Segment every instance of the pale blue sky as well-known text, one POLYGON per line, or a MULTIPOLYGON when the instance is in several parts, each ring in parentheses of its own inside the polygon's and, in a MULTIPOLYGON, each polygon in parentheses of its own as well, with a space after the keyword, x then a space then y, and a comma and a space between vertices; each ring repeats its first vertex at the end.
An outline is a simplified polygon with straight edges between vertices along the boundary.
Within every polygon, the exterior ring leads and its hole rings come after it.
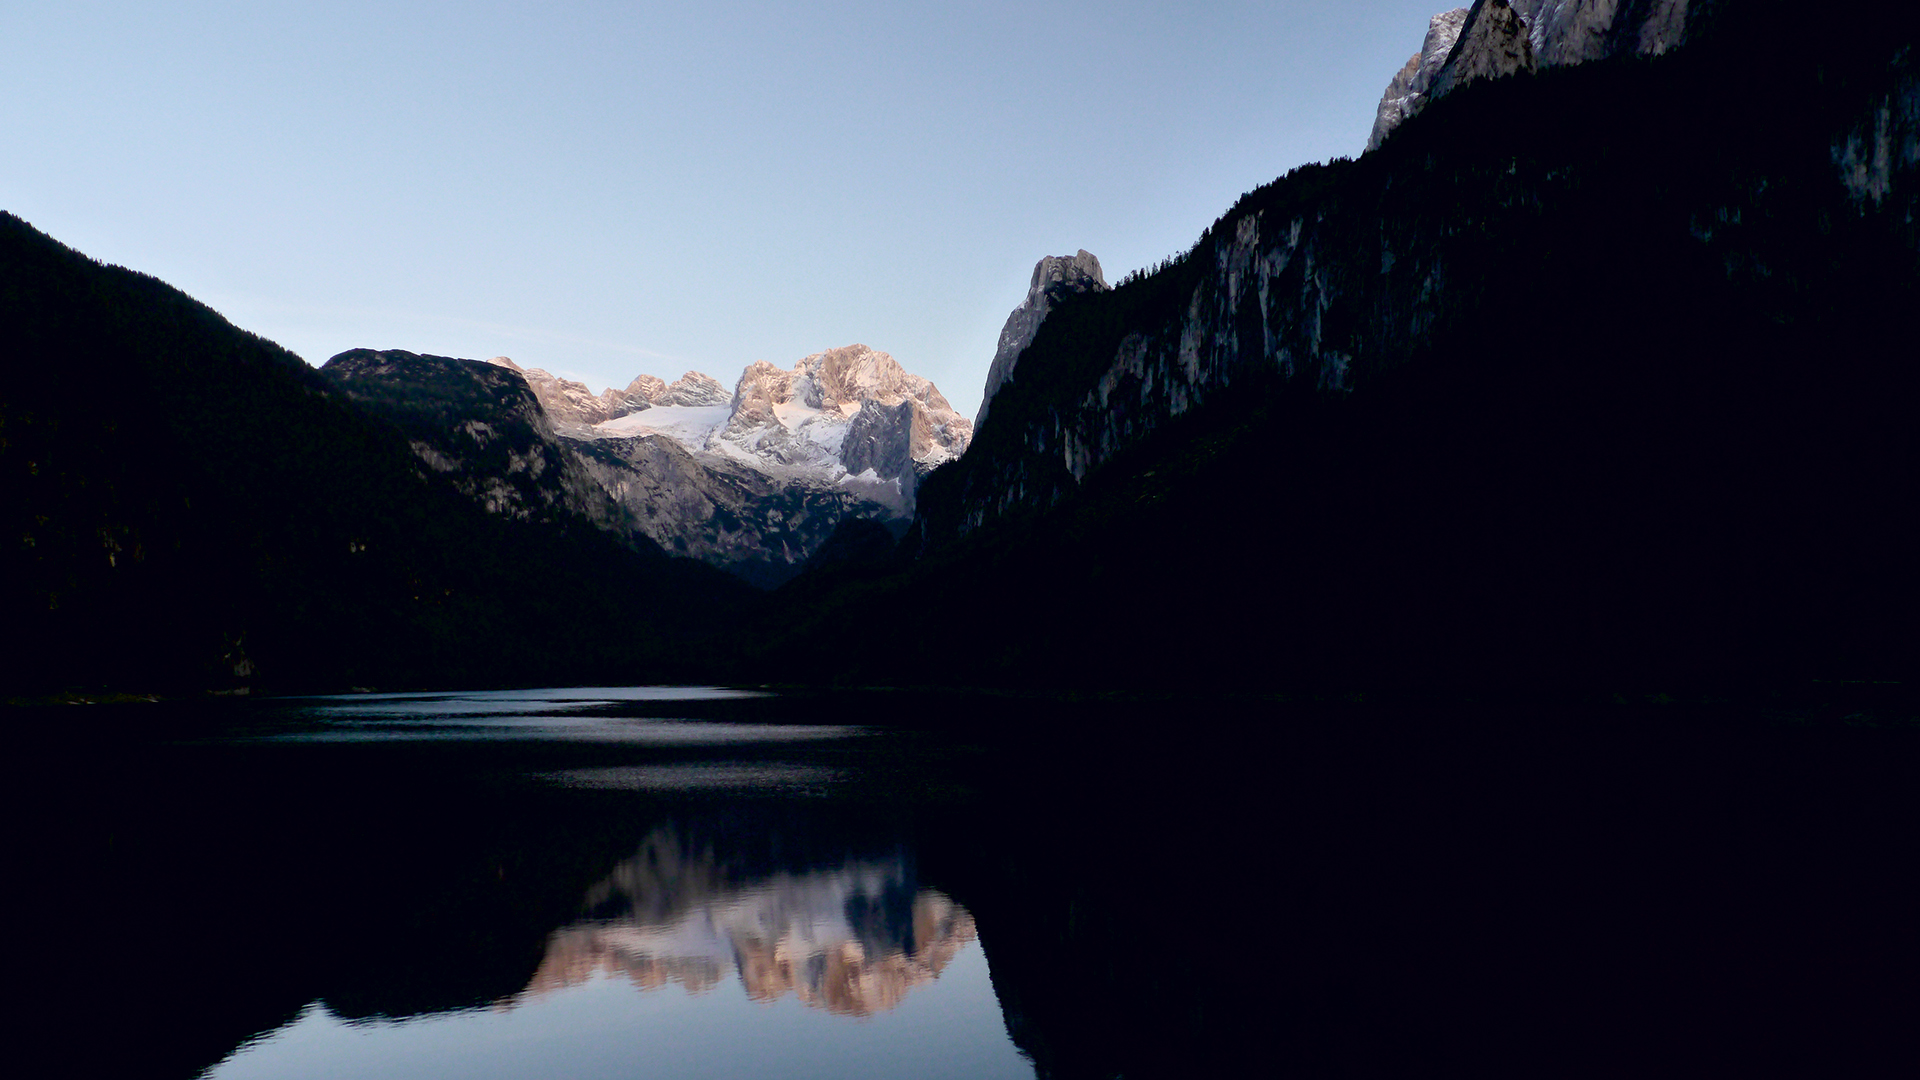
POLYGON ((730 383, 750 360, 792 361, 829 347, 864 341, 934 380, 964 414, 974 412, 1000 327, 1040 256, 1089 249, 1111 279, 1186 247, 1239 195, 1302 163, 1360 152, 1383 86, 1418 45, 1438 0, 1146 3, 771 4, 718 0, 688 5, 600 2, 128 2, 65 0, 0 10, 0 206, 89 255, 157 275, 315 363, 355 346, 481 357, 504 354, 602 387, 697 368, 730 383))

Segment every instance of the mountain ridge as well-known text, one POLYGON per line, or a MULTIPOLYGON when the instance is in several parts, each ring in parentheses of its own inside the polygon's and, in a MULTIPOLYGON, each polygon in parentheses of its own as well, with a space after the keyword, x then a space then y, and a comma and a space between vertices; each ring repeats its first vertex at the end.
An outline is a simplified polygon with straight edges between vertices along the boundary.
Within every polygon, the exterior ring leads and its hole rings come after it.
POLYGON ((1470 82, 1422 111, 1365 158, 1304 167, 1246 196, 1168 267, 1105 292, 1068 298, 1046 317, 965 458, 928 478, 906 547, 919 562, 896 586, 930 605, 973 604, 952 637, 971 678, 1140 685, 1203 669, 1242 684, 1274 677, 1302 687, 1765 685, 1812 671, 1903 672, 1920 652, 1913 569, 1894 552, 1917 544, 1912 435, 1915 377, 1897 361, 1916 294, 1920 92, 1908 36, 1792 39, 1786 6, 1724 5, 1685 47, 1470 82), (1049 597, 1045 634, 992 618, 1030 594, 1049 597), (1844 382, 1813 373, 1812 356, 1846 357, 1844 382))
POLYGON ((0 506, 9 534, 0 602, 19 641, 3 660, 10 693, 66 689, 183 693, 531 682, 691 670, 688 643, 703 640, 740 607, 744 586, 705 566, 541 515, 490 515, 417 454, 401 427, 349 400, 326 375, 153 277, 91 260, 8 213, 0 216, 0 322, 6 329, 0 397, 0 506), (624 606, 601 583, 617 579, 686 611, 671 622, 624 606))
POLYGON ((560 524, 575 521, 605 531, 623 543, 694 558, 761 587, 777 586, 797 574, 844 519, 908 520, 919 480, 926 472, 964 451, 972 431, 929 380, 908 373, 890 355, 858 344, 809 355, 787 370, 763 361, 747 366, 731 394, 707 375, 691 371, 671 385, 652 375, 595 396, 587 387, 501 357, 480 361, 418 355, 402 351, 351 350, 333 358, 320 370, 352 399, 403 427, 417 456, 490 514, 560 524))

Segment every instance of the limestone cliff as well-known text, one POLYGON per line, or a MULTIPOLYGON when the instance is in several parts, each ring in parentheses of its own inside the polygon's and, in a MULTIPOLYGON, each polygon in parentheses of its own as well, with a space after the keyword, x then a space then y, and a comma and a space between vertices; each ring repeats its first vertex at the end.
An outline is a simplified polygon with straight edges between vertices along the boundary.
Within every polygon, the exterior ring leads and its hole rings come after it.
POLYGON ((1501 77, 1535 70, 1535 61, 1527 27, 1519 13, 1505 0, 1478 0, 1469 14, 1460 37, 1442 70, 1434 81, 1430 96, 1439 97, 1475 80, 1501 77))
POLYGON ((707 448, 757 458, 773 467, 810 468, 827 480, 870 472, 876 480, 897 482, 908 500, 918 474, 964 452, 974 426, 958 415, 929 380, 909 374, 888 354, 857 344, 808 356, 788 371, 762 360, 748 367, 739 380, 726 424, 709 439, 707 448), (875 441, 886 430, 885 445, 875 441))
POLYGON ((635 378, 625 391, 628 395, 643 399, 651 405, 683 407, 702 407, 726 404, 731 395, 718 380, 698 372, 688 372, 671 384, 656 376, 642 375, 635 378))
POLYGON ((980 410, 973 425, 977 427, 984 422, 994 397, 1005 383, 1011 380, 1021 354, 1030 344, 1051 307, 1063 296, 1102 291, 1107 287, 1098 259, 1082 248, 1073 256, 1049 256, 1040 260, 1033 272, 1027 297, 1011 313, 1002 330, 986 382, 980 410))
MULTIPOLYGON (((1778 42, 1769 22, 1655 81, 1626 68, 1589 81, 1624 107, 1640 93, 1670 110, 1662 123, 1688 132, 1687 138, 1638 131, 1622 118, 1608 130, 1654 147, 1628 168, 1575 131, 1499 129, 1521 120, 1457 116, 1448 131, 1498 149, 1447 148, 1449 165, 1406 157, 1309 167, 1247 197, 1166 270, 1057 309, 1023 354, 1021 381, 1006 384, 970 453, 916 527, 928 538, 961 534, 997 518, 1057 505, 1105 463, 1240 383, 1267 377, 1343 395, 1416 359, 1464 321, 1551 301, 1553 282, 1529 279, 1524 264, 1572 266, 1582 255, 1566 248, 1560 230, 1576 227, 1604 252, 1624 242, 1682 246, 1674 258, 1725 260, 1726 288, 1781 288, 1789 262, 1822 245, 1820 186, 1844 187, 1875 221, 1909 221, 1920 160, 1913 50, 1899 51, 1889 69, 1856 58, 1877 48, 1867 41, 1833 46, 1862 68, 1849 85, 1889 85, 1866 101, 1780 86, 1768 108, 1800 125, 1791 141, 1775 124, 1762 139, 1719 127, 1730 71, 1749 62, 1750 42, 1778 42), (1663 200, 1637 212, 1616 201, 1636 185, 1663 200), (1583 177, 1618 174, 1621 187, 1594 190, 1583 177), (1801 233, 1763 225, 1791 212, 1801 233), (1765 242, 1765 255, 1740 247, 1765 242)), ((1670 50, 1688 24, 1685 3, 1538 3, 1531 38, 1517 37, 1530 5, 1478 0, 1437 80, 1522 66, 1537 41, 1541 59, 1588 55, 1595 34, 1640 52, 1670 50)), ((1516 84, 1502 107, 1565 111, 1590 91, 1560 82, 1552 104, 1516 84)), ((1808 88, 1834 84, 1811 59, 1804 65, 1808 88)), ((1427 69, 1425 60, 1396 82, 1408 91, 1427 69)), ((1432 38, 1444 42, 1448 24, 1436 19, 1432 38)), ((1429 139, 1420 153, 1442 153, 1442 144, 1429 139)), ((1569 347, 1578 335, 1541 345, 1569 347)))
POLYGON ((1421 49, 1393 79, 1378 109, 1375 124, 1368 143, 1368 150, 1376 148, 1391 131, 1420 108, 1458 40, 1469 11, 1464 7, 1433 15, 1421 49))
POLYGON ((1616 56, 1657 56, 1676 48, 1709 19, 1712 5, 1684 0, 1477 0, 1470 9, 1458 9, 1435 16, 1420 55, 1392 78, 1381 102, 1366 149, 1376 149, 1394 129, 1429 103, 1475 81, 1539 69, 1579 64, 1616 56))

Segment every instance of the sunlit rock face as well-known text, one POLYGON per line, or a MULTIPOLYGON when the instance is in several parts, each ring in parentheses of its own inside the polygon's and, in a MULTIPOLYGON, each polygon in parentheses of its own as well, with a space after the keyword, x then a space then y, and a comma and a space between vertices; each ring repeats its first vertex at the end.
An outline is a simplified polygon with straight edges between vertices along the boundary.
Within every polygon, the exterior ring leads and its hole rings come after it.
POLYGON ((788 369, 763 361, 748 366, 731 391, 711 376, 691 371, 672 383, 648 374, 595 396, 587 387, 498 356, 488 363, 524 378, 546 419, 550 435, 598 486, 592 508, 597 524, 638 532, 672 553, 699 559, 766 586, 791 578, 844 518, 904 519, 911 515, 918 481, 934 467, 965 452, 973 426, 956 412, 930 381, 910 373, 886 353, 858 344, 810 355, 788 369))
POLYGON ((624 390, 608 388, 596 395, 583 383, 560 378, 540 368, 524 368, 510 358, 500 355, 487 362, 520 373, 527 381, 554 427, 569 434, 581 434, 593 426, 656 406, 685 407, 707 407, 726 404, 732 396, 718 380, 697 372, 688 372, 671 384, 653 375, 640 375, 624 390))
POLYGON ((540 368, 523 368, 509 358, 503 356, 490 359, 489 363, 520 373, 533 391, 551 423, 560 431, 585 427, 647 408, 651 403, 648 399, 610 388, 595 396, 585 384, 560 378, 540 368))
POLYGON ((723 384, 716 379, 698 372, 688 372, 670 384, 657 376, 639 375, 627 388, 627 394, 643 398, 651 405, 691 407, 712 406, 728 403, 731 396, 723 384))
POLYGON ((1459 38, 1469 12, 1468 8, 1463 7, 1432 16, 1420 53, 1415 54, 1390 83, 1377 112, 1376 122, 1368 143, 1368 149, 1376 148, 1395 127, 1419 109, 1459 38))
POLYGON ((1382 99, 1367 147, 1375 150, 1395 128, 1430 102, 1474 81, 1539 69, 1583 63, 1619 55, 1658 56, 1684 44, 1689 34, 1690 0, 1478 0, 1470 7, 1435 15, 1421 53, 1392 78, 1382 99))
POLYGON ((1108 287, 1097 258, 1083 249, 1072 256, 1046 256, 1038 262, 1033 272, 1027 297, 1010 314, 1002 330, 986 382, 981 407, 973 426, 983 425, 995 393, 1012 378, 1020 356, 1032 342, 1047 314, 1062 296, 1093 291, 1105 291, 1108 287))
POLYGON ((621 864, 586 896, 586 906, 605 916, 557 930, 521 1000, 606 976, 621 977, 647 992, 676 982, 692 994, 710 990, 733 974, 753 1001, 776 1001, 790 994, 806 1005, 840 1015, 863 1017, 893 1009, 916 987, 933 980, 977 933, 971 916, 939 892, 914 887, 904 858, 851 861, 831 869, 742 877, 717 852, 689 843, 670 829, 650 835, 634 858, 621 864))
POLYGON ((738 382, 725 425, 708 438, 704 447, 774 471, 804 469, 830 481, 870 471, 877 480, 900 482, 909 495, 914 476, 963 453, 972 435, 972 424, 957 414, 930 381, 908 373, 888 354, 857 344, 806 357, 788 371, 762 360, 746 368, 738 382), (876 413, 859 425, 859 438, 850 446, 847 438, 857 419, 870 409, 876 413))

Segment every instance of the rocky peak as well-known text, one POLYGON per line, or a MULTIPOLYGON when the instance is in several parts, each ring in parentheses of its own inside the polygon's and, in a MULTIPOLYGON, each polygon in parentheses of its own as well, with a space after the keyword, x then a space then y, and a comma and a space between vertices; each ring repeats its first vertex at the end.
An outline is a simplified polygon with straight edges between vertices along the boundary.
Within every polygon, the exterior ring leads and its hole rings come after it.
POLYGON ((881 480, 908 479, 920 470, 965 452, 974 426, 957 413, 929 380, 909 373, 888 354, 856 343, 805 357, 789 370, 761 360, 745 369, 731 399, 731 414, 720 436, 763 453, 776 453, 784 463, 800 460, 811 445, 825 448, 829 431, 845 471, 856 475, 871 468, 881 480))
POLYGON ((1694 17, 1706 6, 1685 0, 1477 0, 1471 9, 1458 9, 1434 17, 1417 64, 1412 61, 1392 78, 1378 110, 1367 149, 1377 148, 1392 130, 1431 101, 1475 80, 1529 70, 1577 64, 1618 55, 1649 56, 1663 54, 1685 43, 1694 17))
POLYGON ((1525 13, 1531 26, 1532 43, 1541 66, 1560 66, 1624 54, 1646 56, 1662 54, 1686 41, 1690 0, 1531 0, 1525 13))
POLYGON ((1108 287, 1097 258, 1082 248, 1073 256, 1048 256, 1040 260, 1034 270, 1026 298, 1010 315, 1001 333, 996 353, 990 368, 979 414, 971 427, 976 428, 983 423, 993 398, 1003 384, 1010 381, 1020 355, 1032 341, 1048 312, 1061 297, 1078 293, 1105 291, 1108 287))
POLYGON ((649 408, 649 401, 628 392, 609 388, 596 395, 585 384, 560 378, 540 368, 524 368, 506 356, 492 357, 487 363, 520 373, 526 380, 551 422, 559 428, 572 430, 585 428, 649 408))
POLYGON ((733 397, 720 381, 702 373, 690 371, 671 384, 656 376, 642 375, 633 380, 626 392, 658 406, 702 407, 727 404, 733 397))
POLYGON ((1470 9, 1464 7, 1433 15, 1421 49, 1393 79, 1379 107, 1374 128, 1368 143, 1368 150, 1377 148, 1391 130, 1419 109, 1458 41, 1470 9))
POLYGON ((658 376, 643 374, 632 380, 626 389, 626 394, 647 401, 651 404, 664 404, 663 400, 668 390, 668 384, 658 376))
POLYGON ((777 421, 775 406, 789 404, 793 399, 794 372, 781 369, 770 362, 762 360, 750 364, 743 372, 731 398, 731 417, 728 428, 744 428, 777 421))
POLYGON ((1479 79, 1495 78, 1535 69, 1535 59, 1528 28, 1520 13, 1506 0, 1476 0, 1450 56, 1434 81, 1429 96, 1438 97, 1479 79))

